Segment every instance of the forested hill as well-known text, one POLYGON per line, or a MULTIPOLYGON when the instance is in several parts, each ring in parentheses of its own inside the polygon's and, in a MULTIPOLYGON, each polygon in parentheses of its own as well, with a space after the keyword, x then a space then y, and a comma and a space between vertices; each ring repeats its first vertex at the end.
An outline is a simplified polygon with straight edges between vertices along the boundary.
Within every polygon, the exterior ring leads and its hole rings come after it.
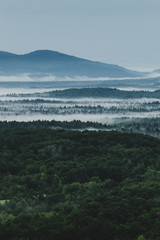
POLYGON ((7 240, 49 240, 53 239, 64 240, 100 240, 112 239, 115 240, 130 240, 143 239, 159 240, 160 232, 160 219, 159 215, 160 211, 160 140, 147 136, 135 134, 124 134, 116 132, 91 132, 87 131, 81 132, 60 130, 42 129, 17 129, 4 130, 0 132, 0 174, 1 178, 0 185, 0 239, 7 240))
POLYGON ((125 68, 113 64, 109 64, 93 61, 88 60, 72 56, 58 52, 54 51, 46 50, 38 50, 27 54, 19 55, 6 52, 0 51, 0 75, 12 75, 27 74, 41 77, 44 76, 48 76, 52 75, 62 77, 67 77, 65 76, 72 77, 78 76, 97 77, 140 77, 146 75, 139 72, 129 70, 125 68))
POLYGON ((13 95, 12 93, 12 96, 30 97, 33 96, 37 97, 64 98, 87 98, 85 97, 94 98, 120 98, 124 99, 131 98, 160 98, 160 90, 157 90, 153 92, 147 91, 126 91, 113 88, 71 88, 73 89, 57 90, 43 93, 25 94, 21 94, 13 95))

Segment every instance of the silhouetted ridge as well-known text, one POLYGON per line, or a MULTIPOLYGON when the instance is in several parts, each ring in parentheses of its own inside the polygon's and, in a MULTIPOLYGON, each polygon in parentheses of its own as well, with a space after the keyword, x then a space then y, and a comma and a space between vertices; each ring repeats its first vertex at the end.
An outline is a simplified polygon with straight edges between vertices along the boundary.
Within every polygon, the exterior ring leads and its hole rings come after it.
POLYGON ((21 55, 0 51, 0 75, 14 75, 27 73, 31 75, 35 75, 37 74, 42 76, 45 75, 53 75, 63 77, 67 76, 72 77, 78 76, 97 77, 136 77, 144 75, 138 72, 132 71, 124 68, 117 65, 109 64, 93 61, 88 60, 69 55, 55 51, 45 50, 38 50, 33 52, 21 55))

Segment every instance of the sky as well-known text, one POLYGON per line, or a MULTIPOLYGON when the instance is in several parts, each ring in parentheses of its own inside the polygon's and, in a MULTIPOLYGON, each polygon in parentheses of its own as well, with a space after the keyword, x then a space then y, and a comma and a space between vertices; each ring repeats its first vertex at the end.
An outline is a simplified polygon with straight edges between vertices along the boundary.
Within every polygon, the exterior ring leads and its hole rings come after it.
POLYGON ((0 0, 0 50, 21 54, 27 53, 39 49, 46 49, 53 50, 80 57, 103 62, 115 64, 134 69, 146 69, 160 67, 160 0, 0 0))

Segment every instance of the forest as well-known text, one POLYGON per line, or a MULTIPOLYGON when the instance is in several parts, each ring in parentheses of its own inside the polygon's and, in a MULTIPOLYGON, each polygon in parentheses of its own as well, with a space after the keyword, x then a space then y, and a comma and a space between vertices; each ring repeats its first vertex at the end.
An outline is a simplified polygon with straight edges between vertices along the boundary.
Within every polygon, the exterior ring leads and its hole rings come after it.
POLYGON ((141 134, 129 133, 122 133, 114 131, 73 131, 61 129, 54 130, 49 128, 25 128, 21 127, 1 129, 0 136, 0 239, 7 240, 66 240, 70 239, 77 240, 113 240, 138 240, 151 239, 158 240, 160 235, 160 139, 141 134))
POLYGON ((75 120, 70 122, 66 121, 57 121, 53 120, 49 121, 45 120, 43 121, 39 120, 37 121, 20 122, 14 121, 9 121, 11 122, 4 121, 0 121, 0 130, 10 129, 11 128, 15 129, 20 128, 53 128, 53 129, 57 128, 64 129, 68 129, 74 130, 74 129, 78 130, 95 129, 100 130, 98 129, 106 130, 108 129, 112 129, 112 126, 95 122, 89 122, 91 121, 83 122, 79 120, 75 120))
POLYGON ((121 90, 114 88, 109 88, 103 87, 105 88, 98 88, 100 87, 95 88, 89 87, 91 88, 71 88, 62 90, 58 90, 41 93, 27 94, 10 94, 7 96, 18 97, 41 97, 60 98, 83 98, 87 97, 94 98, 121 98, 125 99, 130 98, 160 98, 160 90, 150 91, 145 90, 137 91, 131 91, 121 90))
POLYGON ((111 124, 104 124, 96 122, 88 121, 84 122, 79 120, 74 120, 69 122, 67 121, 57 121, 53 120, 49 121, 48 120, 40 121, 42 120, 34 121, 27 121, 29 122, 23 121, 19 122, 15 121, 0 121, 0 131, 7 129, 21 129, 19 128, 25 129, 23 128, 32 129, 46 129, 44 128, 53 129, 78 130, 79 131, 92 130, 115 131, 133 133, 138 133, 145 134, 156 137, 160 138, 160 118, 150 118, 152 119, 144 118, 132 118, 134 119, 122 118, 124 119, 119 119, 113 123, 111 124))

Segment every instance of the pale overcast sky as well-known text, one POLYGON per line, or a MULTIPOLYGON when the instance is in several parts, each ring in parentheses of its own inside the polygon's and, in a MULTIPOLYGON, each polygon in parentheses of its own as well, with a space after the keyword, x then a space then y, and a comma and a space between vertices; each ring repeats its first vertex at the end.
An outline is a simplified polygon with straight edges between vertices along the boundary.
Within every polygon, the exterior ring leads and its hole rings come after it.
POLYGON ((0 0, 0 50, 16 53, 25 53, 40 49, 47 49, 54 50, 73 55, 89 59, 111 63, 118 64, 122 66, 131 67, 147 68, 152 67, 160 67, 160 0, 0 0))

